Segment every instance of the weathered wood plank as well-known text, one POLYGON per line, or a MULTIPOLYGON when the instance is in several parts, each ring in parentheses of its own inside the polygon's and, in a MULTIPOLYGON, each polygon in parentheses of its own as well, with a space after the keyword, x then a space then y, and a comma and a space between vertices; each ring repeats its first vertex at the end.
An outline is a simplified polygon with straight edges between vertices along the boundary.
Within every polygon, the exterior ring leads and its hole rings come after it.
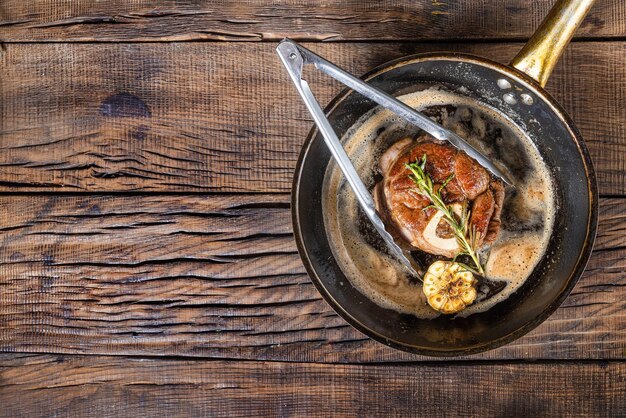
MULTIPOLYGON (((215 191, 288 192, 299 149, 311 125, 309 117, 277 60, 271 44, 176 44, 72 44, 8 45, 0 55, 0 191, 28 190, 81 191, 215 191)), ((626 89, 626 42, 585 43, 572 44, 554 75, 549 88, 571 113, 587 141, 596 165, 601 193, 613 195, 626 195, 626 130, 622 106, 626 89)), ((357 44, 314 45, 316 50, 356 73, 360 73, 387 60, 412 53, 444 49, 477 53, 505 62, 520 48, 519 44, 357 44)), ((341 87, 314 73, 309 79, 320 101, 327 102, 341 87)))
MULTIPOLYGON (((0 196, 1 239, 0 252, 0 351, 27 352, 200 356, 268 360, 350 362, 410 361, 423 358, 395 351, 372 341, 350 327, 326 305, 306 276, 292 238, 287 195, 217 195, 205 196, 0 196)), ((472 358, 493 359, 539 358, 546 359, 623 359, 626 336, 626 251, 624 247, 626 199, 603 199, 599 237, 589 268, 562 308, 532 333, 507 346, 472 358)))
MULTIPOLYGON (((374 40, 493 39, 519 39, 529 37, 552 6, 553 0, 522 0, 460 1, 403 0, 322 2, 318 0, 303 2, 293 0, 279 2, 228 2, 212 0, 185 2, 170 0, 155 3, 149 0, 92 2, 84 0, 39 0, 26 2, 19 0, 4 0, 0 8, 0 39, 11 42, 64 41, 181 41, 186 40, 273 41, 288 37, 310 41, 374 40)), ((623 2, 616 0, 599 0, 576 35, 587 38, 624 36, 626 32, 626 8, 623 2)))
POLYGON ((197 361, 80 356, 22 356, 2 355, 0 359, 0 401, 7 416, 225 416, 378 416, 501 417, 505 411, 517 416, 622 416, 626 409, 626 364, 622 362, 600 363, 511 364, 371 365, 333 365, 260 362, 197 361))

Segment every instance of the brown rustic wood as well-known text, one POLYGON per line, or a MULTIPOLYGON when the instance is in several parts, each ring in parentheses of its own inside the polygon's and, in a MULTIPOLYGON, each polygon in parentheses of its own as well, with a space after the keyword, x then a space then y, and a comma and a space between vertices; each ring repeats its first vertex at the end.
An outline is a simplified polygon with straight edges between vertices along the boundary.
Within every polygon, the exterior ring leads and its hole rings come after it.
MULTIPOLYGON (((402 0, 325 2, 288 0, 279 2, 166 1, 1 0, 0 9, 0 416, 411 416, 621 416, 626 414, 626 135, 623 107, 626 84, 626 3, 619 0, 598 0, 547 86, 577 122, 593 156, 602 195, 598 238, 587 270, 565 303, 535 331, 502 348, 458 361, 415 356, 387 348, 354 330, 323 301, 304 271, 293 241, 289 207, 292 170, 311 122, 273 53, 275 42, 285 36, 316 43, 310 47, 357 74, 406 54, 439 50, 470 52, 507 63, 529 37, 555 0, 450 1, 402 0)), ((341 88, 318 74, 309 77, 320 102, 328 102, 341 88)))
MULTIPOLYGON (((0 196, 1 241, 0 252, 0 347, 1 351, 135 355, 165 355, 330 362, 379 362, 424 359, 393 350, 367 339, 334 313, 307 278, 293 242, 287 194, 279 195, 140 196, 0 196)), ((625 226, 626 199, 603 199, 596 251, 583 278, 561 308, 534 332, 505 347, 473 358, 492 359, 540 358, 545 359, 623 359, 626 336, 625 226)))
POLYGON ((108 417, 125 416, 369 416, 501 417, 504 413, 523 417, 556 416, 580 417, 599 416, 622 416, 626 408, 626 364, 622 362, 579 364, 570 363, 489 365, 481 364, 432 365, 422 364, 384 366, 299 364, 271 362, 246 362, 155 360, 84 356, 42 356, 8 357, 0 357, 0 401, 7 416, 92 416, 108 417))
MULTIPOLYGON (((13 42, 34 41, 171 41, 200 40, 235 41, 276 41, 286 36, 306 41, 377 40, 505 39, 517 39, 529 37, 552 5, 554 0, 498 0, 482 1, 386 0, 382 1, 358 0, 335 2, 314 1, 248 2, 201 1, 195 2, 137 0, 133 1, 117 0, 98 2, 83 0, 4 0, 0 6, 0 39, 13 42)), ((626 35, 626 5, 621 0, 599 0, 578 32, 578 38, 617 37, 626 35)))
MULTIPOLYGON (((289 192, 293 169, 302 143, 312 123, 276 57, 272 44, 233 44, 175 43, 171 44, 72 44, 8 45, 0 55, 0 191, 152 191, 289 192)), ((588 43, 572 44, 548 87, 571 113, 586 139, 596 166, 601 194, 626 195, 626 126, 623 122, 623 94, 626 88, 626 42, 588 43)), ((480 54, 505 62, 520 48, 519 44, 357 44, 313 45, 314 49, 356 73, 361 73, 390 59, 417 52, 446 49, 480 54)), ((321 102, 328 102, 341 88, 317 73, 309 78, 321 102)))

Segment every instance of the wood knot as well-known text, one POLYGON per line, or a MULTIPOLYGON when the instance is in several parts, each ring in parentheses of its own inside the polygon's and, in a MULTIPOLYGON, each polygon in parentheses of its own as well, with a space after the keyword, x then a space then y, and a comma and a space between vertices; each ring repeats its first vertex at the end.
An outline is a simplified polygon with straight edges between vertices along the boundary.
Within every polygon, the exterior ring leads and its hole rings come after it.
POLYGON ((151 111, 148 105, 143 100, 136 96, 125 92, 124 92, 108 96, 101 104, 100 109, 102 114, 106 117, 151 117, 151 111))

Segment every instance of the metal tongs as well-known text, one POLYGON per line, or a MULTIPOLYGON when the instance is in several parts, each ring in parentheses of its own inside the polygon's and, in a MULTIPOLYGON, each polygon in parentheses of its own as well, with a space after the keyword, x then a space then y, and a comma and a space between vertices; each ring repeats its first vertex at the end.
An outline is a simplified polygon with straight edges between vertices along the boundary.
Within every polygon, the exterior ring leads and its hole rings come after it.
POLYGON ((391 252, 403 265, 410 274, 418 278, 422 277, 415 262, 395 241, 386 229, 375 207, 374 200, 361 180, 308 84, 302 77, 303 65, 311 64, 326 74, 422 129, 437 139, 447 141, 473 158, 489 171, 511 186, 511 181, 481 153, 456 134, 433 121, 395 98, 357 78, 289 39, 284 39, 276 49, 278 54, 314 120, 327 145, 354 192, 361 208, 385 242, 391 252))

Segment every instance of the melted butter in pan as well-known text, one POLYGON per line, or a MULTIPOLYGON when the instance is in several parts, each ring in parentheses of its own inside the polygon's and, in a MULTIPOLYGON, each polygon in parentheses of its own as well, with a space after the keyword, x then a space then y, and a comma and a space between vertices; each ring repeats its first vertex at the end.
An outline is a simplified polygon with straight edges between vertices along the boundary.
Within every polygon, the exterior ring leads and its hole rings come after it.
MULTIPOLYGON (((486 261, 486 274, 490 277, 505 280, 509 283, 504 291, 493 298, 469 307, 460 314, 464 316, 483 311, 506 299, 524 283, 545 252, 552 231, 555 206, 553 185, 548 169, 531 140, 521 129, 495 111, 468 98, 439 88, 432 88, 400 97, 402 101, 427 114, 465 138, 493 161, 507 169, 516 182, 516 190, 508 189, 503 208, 501 232, 495 242, 482 257, 486 261)), ((352 285, 380 306, 415 315, 422 318, 432 318, 438 314, 427 305, 419 283, 410 282, 395 259, 386 254, 378 236, 365 224, 353 194, 336 165, 331 163, 327 171, 324 184, 324 220, 334 255, 352 285)), ((392 144, 403 137, 416 135, 419 131, 385 109, 375 108, 359 120, 341 139, 359 175, 370 189, 381 179, 377 168, 380 156, 392 144)))

